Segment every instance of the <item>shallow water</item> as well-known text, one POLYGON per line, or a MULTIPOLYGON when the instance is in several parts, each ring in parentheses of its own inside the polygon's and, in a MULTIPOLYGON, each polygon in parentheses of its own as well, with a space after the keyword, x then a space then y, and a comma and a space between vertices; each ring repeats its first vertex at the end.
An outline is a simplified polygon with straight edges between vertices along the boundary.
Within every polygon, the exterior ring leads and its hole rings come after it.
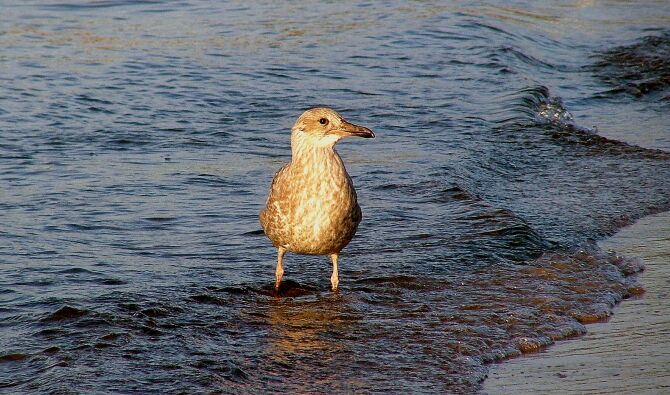
POLYGON ((629 299, 615 309, 614 314, 606 322, 589 325, 587 334, 579 338, 563 341, 546 350, 504 363, 491 365, 481 393, 489 395, 525 394, 568 395, 595 394, 638 394, 653 395, 666 393, 670 385, 670 372, 667 368, 670 364, 670 306, 667 302, 667 297, 670 292, 670 268, 667 264, 670 260, 670 211, 644 217, 631 226, 618 231, 613 237, 597 242, 601 248, 636 257, 644 262, 645 271, 636 276, 636 280, 644 286, 637 293, 644 291, 644 295, 629 299))
POLYGON ((385 2, 383 6, 347 3, 286 5, 200 2, 5 2, 0 2, 0 378, 0 391, 15 393, 90 392, 156 392, 167 393, 289 391, 312 392, 476 392, 490 362, 541 348, 557 339, 585 332, 583 324, 606 317, 612 305, 630 292, 637 262, 603 253, 592 243, 638 217, 670 207, 670 83, 668 79, 670 8, 664 1, 635 5, 617 2, 463 4, 385 2), (341 293, 330 294, 327 258, 287 256, 288 297, 271 296, 276 251, 261 233, 257 218, 274 171, 290 158, 289 128, 302 110, 317 103, 332 106, 353 122, 372 128, 378 139, 348 141, 337 146, 356 184, 364 217, 357 236, 341 255, 341 293))

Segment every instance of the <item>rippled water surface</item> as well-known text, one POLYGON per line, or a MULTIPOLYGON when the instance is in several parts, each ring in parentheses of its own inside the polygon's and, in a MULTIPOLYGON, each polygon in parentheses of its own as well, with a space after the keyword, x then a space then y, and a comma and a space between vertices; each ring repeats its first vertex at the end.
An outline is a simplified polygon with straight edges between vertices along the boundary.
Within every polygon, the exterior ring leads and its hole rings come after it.
POLYGON ((475 392, 485 376, 488 363, 538 349, 559 339, 585 332, 583 324, 605 318, 615 303, 635 290, 631 275, 640 269, 634 261, 600 252, 593 242, 641 216, 670 208, 670 32, 670 6, 665 2, 502 2, 498 4, 388 1, 383 3, 288 3, 209 2, 179 1, 0 2, 0 393, 31 393, 368 392, 475 392), (365 220, 340 259, 340 293, 329 292, 330 265, 325 257, 286 256, 286 295, 271 296, 276 252, 259 230, 258 217, 273 174, 290 157, 289 128, 305 107, 331 105, 351 121, 374 129, 378 139, 345 141, 337 146, 357 187, 365 220))

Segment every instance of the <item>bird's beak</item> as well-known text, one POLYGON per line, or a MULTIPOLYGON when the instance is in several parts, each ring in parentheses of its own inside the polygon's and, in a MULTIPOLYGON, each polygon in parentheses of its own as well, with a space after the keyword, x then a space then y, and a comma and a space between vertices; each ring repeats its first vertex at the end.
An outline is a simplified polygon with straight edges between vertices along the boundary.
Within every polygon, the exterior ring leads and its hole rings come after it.
POLYGON ((337 134, 344 137, 349 136, 354 136, 366 138, 374 138, 375 134, 371 130, 367 128, 350 123, 346 121, 342 120, 340 127, 334 131, 337 134))

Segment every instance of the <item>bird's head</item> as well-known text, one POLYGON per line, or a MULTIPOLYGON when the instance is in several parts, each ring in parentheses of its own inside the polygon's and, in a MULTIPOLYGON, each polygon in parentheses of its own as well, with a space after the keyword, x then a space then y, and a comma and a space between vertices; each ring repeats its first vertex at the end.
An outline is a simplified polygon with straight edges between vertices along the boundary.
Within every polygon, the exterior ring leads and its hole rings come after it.
POLYGON ((321 107, 307 109, 297 120, 292 129, 292 143, 307 144, 316 147, 332 147, 336 142, 345 137, 354 136, 368 138, 375 138, 374 134, 370 129, 350 123, 343 118, 335 111, 329 108, 321 107))

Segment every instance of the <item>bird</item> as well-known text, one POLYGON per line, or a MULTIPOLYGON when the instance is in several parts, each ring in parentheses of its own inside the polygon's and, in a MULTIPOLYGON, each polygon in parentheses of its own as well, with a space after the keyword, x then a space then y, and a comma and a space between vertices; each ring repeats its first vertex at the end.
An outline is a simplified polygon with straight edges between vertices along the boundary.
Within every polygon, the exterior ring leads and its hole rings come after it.
POLYGON ((285 252, 307 255, 328 255, 332 263, 331 290, 336 293, 339 283, 338 258, 341 251, 352 239, 362 218, 362 214, 354 186, 341 158, 334 148, 335 144, 343 138, 351 136, 366 138, 375 138, 374 132, 367 128, 350 123, 334 110, 326 107, 315 107, 306 110, 298 118, 291 130, 291 160, 277 171, 273 178, 267 200, 259 216, 263 231, 277 249, 277 261, 275 273, 275 292, 278 292, 284 274, 283 263, 285 252))

